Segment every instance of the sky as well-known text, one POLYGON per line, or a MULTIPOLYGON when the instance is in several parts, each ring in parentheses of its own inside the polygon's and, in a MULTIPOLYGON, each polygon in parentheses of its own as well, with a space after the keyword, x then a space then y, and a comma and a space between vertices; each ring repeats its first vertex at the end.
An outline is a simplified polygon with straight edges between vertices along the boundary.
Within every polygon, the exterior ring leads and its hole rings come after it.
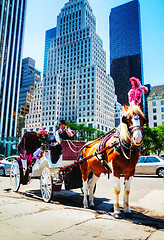
MULTIPOLYGON (((141 9, 141 23, 142 39, 143 59, 144 81, 145 84, 150 84, 153 86, 160 85, 164 85, 164 0, 139 0, 141 9)), ((43 72, 44 51, 45 37, 45 31, 51 28, 56 27, 57 17, 61 9, 68 0, 27 0, 27 9, 25 27, 24 41, 23 54, 23 58, 28 57, 35 59, 36 63, 36 68, 42 72, 43 72)), ((111 9, 112 8, 130 1, 128 0, 88 0, 96 18, 96 31, 99 35, 103 41, 103 47, 107 54, 107 73, 110 73, 110 65, 109 58, 110 60, 109 45, 109 17, 111 9)))

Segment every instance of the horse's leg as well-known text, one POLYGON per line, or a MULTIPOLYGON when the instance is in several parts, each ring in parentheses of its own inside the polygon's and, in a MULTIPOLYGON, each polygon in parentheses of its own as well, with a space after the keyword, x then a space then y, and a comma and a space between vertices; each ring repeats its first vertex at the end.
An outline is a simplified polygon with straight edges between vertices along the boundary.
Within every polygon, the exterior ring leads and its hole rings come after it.
POLYGON ((114 177, 115 182, 115 186, 114 190, 116 197, 116 201, 114 205, 114 217, 117 218, 121 218, 121 213, 119 207, 119 201, 120 187, 120 179, 118 177, 114 177))
POLYGON ((123 205, 125 214, 131 214, 131 211, 129 207, 129 201, 130 187, 131 182, 132 178, 131 176, 129 179, 130 180, 125 180, 124 186, 125 184, 124 191, 124 204, 123 205))
POLYGON ((94 206, 94 202, 93 193, 95 185, 99 178, 100 177, 97 177, 94 173, 92 177, 92 179, 91 177, 89 188, 90 186, 89 191, 89 206, 94 206))
POLYGON ((88 208, 87 194, 88 188, 88 181, 86 180, 85 182, 83 179, 83 190, 84 194, 83 199, 83 206, 84 208, 88 208))
POLYGON ((83 206, 84 208, 88 208, 87 194, 88 190, 88 178, 89 174, 88 165, 87 161, 83 163, 80 167, 82 173, 83 185, 83 206))

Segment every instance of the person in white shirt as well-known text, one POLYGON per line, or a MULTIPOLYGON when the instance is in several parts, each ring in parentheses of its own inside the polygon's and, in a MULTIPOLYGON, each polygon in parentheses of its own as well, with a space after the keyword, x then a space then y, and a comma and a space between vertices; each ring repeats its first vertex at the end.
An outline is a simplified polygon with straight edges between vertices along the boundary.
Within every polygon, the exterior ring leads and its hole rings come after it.
POLYGON ((57 144, 55 144, 55 150, 54 148, 55 154, 54 153, 55 157, 54 156, 53 162, 55 163, 57 162, 59 158, 62 153, 62 149, 61 142, 62 140, 66 140, 71 138, 75 135, 74 132, 69 129, 68 130, 65 122, 65 120, 61 120, 59 124, 60 129, 55 132, 55 137, 57 144))
POLYGON ((55 136, 56 140, 60 145, 61 143, 62 142, 60 141, 69 139, 74 136, 73 132, 69 129, 68 130, 65 122, 65 120, 61 120, 59 124, 60 129, 56 131, 55 136))

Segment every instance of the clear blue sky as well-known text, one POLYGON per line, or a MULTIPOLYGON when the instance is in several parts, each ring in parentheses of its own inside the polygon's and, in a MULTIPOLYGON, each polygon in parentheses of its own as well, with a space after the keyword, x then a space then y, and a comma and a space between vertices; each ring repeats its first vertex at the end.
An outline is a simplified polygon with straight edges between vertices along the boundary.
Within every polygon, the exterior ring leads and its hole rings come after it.
MULTIPOLYGON (((150 83, 152 86, 164 84, 164 0, 140 0, 141 12, 142 43, 143 53, 143 57, 144 79, 145 84, 150 83)), ((36 66, 42 73, 43 69, 44 43, 45 37, 45 31, 51 28, 56 26, 57 16, 64 5, 68 0, 27 0, 27 11, 25 29, 24 44, 23 53, 23 57, 31 57, 36 60, 36 66)), ((102 39, 104 48, 107 53, 107 71, 109 74, 109 65, 110 67, 109 58, 109 16, 111 8, 130 1, 126 0, 88 0, 96 18, 97 32, 102 39)))

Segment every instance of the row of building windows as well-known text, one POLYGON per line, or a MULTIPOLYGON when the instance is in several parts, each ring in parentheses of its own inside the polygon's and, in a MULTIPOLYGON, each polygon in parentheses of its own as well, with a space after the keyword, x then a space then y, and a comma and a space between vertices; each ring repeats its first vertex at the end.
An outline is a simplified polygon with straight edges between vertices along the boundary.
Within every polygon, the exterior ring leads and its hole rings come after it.
POLYGON ((154 115, 153 116, 153 120, 157 120, 157 118, 159 118, 164 119, 164 114, 160 116, 154 115))
POLYGON ((55 39, 51 41, 51 49, 53 49, 57 47, 70 44, 74 42, 75 42, 75 41, 80 43, 80 40, 87 38, 90 36, 89 29, 90 28, 86 28, 81 30, 80 30, 76 32, 65 35, 55 39))
MULTIPOLYGON (((152 106, 156 106, 156 101, 153 101, 152 104, 152 106)), ((164 100, 161 100, 161 105, 164 105, 164 100)))
MULTIPOLYGON (((156 123, 158 122, 154 122, 154 127, 157 127, 158 124, 156 123)), ((163 120, 162 125, 164 125, 164 121, 163 120)))
MULTIPOLYGON (((153 108, 153 113, 156 113, 157 111, 157 109, 155 108, 153 108)), ((161 110, 161 112, 164 112, 164 107, 162 107, 161 110)))

